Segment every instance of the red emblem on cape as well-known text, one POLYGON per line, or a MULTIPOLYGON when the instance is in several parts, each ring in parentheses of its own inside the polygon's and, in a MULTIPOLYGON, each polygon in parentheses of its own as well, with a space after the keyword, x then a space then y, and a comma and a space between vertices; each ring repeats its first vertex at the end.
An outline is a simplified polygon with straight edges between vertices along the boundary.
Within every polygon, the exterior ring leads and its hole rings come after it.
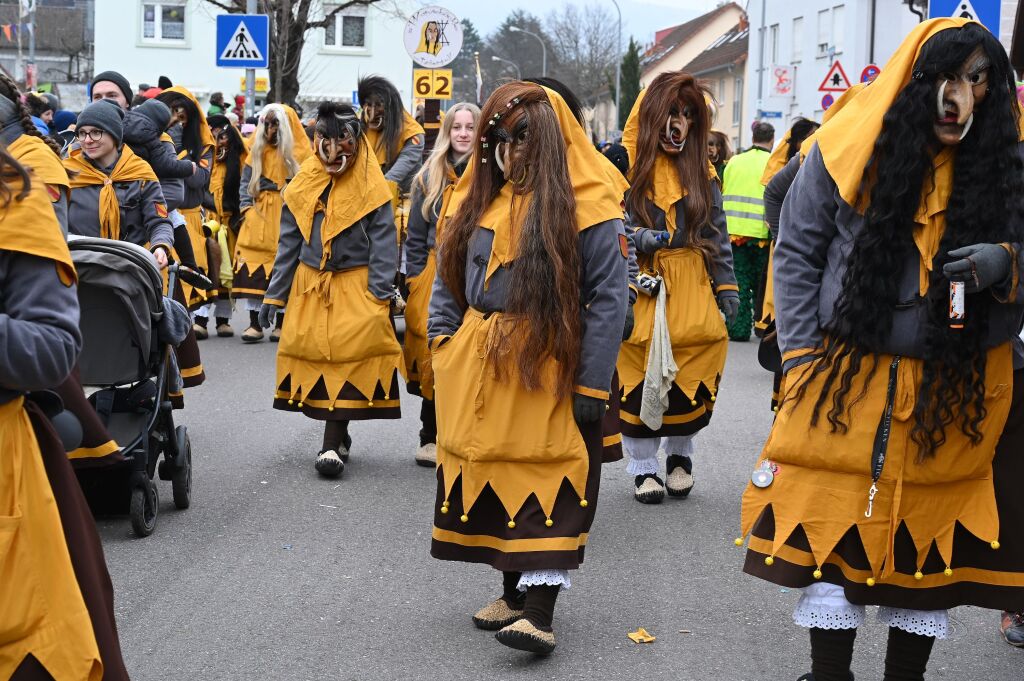
POLYGON ((164 218, 168 217, 168 212, 166 207, 164 204, 156 203, 155 206, 155 210, 158 216, 164 218))
POLYGON ((628 259, 629 254, 627 236, 623 234, 618 234, 619 241, 620 251, 623 257, 628 259))
POLYGON ((61 192, 59 187, 57 186, 47 184, 46 187, 51 202, 57 202, 61 197, 61 192))

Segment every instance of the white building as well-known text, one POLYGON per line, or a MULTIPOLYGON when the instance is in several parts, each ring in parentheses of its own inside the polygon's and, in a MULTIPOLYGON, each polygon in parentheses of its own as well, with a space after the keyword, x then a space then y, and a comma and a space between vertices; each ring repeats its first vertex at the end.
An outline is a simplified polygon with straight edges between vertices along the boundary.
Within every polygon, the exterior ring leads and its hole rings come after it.
POLYGON ((862 72, 869 64, 884 65, 919 19, 903 2, 876 0, 753 0, 748 6, 751 31, 749 47, 745 125, 749 126, 755 120, 764 120, 776 126, 778 139, 798 115, 821 121, 824 93, 818 90, 834 62, 838 62, 851 83, 859 82, 862 72), (785 78, 788 73, 778 67, 787 67, 792 89, 788 95, 777 95, 778 77, 785 78))
MULTIPOLYGON (((236 94, 244 93, 244 69, 216 67, 216 16, 224 11, 202 0, 97 0, 95 8, 95 73, 113 69, 123 74, 135 89, 141 82, 155 86, 160 75, 167 75, 174 84, 187 87, 204 103, 211 93, 221 91, 229 103, 236 94)), ((348 8, 336 15, 332 26, 309 30, 304 41, 300 71, 300 102, 309 105, 323 99, 350 101, 360 76, 373 73, 385 76, 395 84, 407 105, 411 105, 412 62, 402 44, 401 0, 394 0, 373 6, 348 8)), ((330 0, 312 2, 320 18, 333 7, 330 0)), ((257 70, 257 78, 265 84, 269 75, 266 70, 257 70)))

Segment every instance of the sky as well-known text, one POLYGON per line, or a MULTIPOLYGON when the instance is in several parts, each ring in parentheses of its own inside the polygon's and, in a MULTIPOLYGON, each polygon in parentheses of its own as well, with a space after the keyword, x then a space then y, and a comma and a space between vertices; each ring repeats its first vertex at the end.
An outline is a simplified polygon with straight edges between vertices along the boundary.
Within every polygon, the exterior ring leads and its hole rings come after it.
MULTIPOLYGON (((622 35, 624 46, 632 34, 642 44, 652 42, 655 31, 682 23, 714 8, 718 3, 714 0, 618 0, 622 13, 622 35)), ((612 0, 517 0, 513 3, 490 2, 478 0, 438 0, 436 4, 446 7, 461 19, 468 18, 474 24, 481 35, 485 36, 500 24, 513 9, 521 9, 545 19, 550 12, 568 4, 575 4, 581 7, 591 4, 605 5, 612 14, 616 16, 612 0)))

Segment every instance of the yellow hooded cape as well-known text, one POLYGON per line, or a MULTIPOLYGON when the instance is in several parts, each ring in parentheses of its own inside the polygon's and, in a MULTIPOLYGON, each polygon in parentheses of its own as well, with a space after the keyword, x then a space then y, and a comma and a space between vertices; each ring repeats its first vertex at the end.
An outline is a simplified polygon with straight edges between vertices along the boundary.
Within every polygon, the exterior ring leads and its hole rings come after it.
POLYGON ((162 96, 168 93, 177 94, 183 96, 191 102, 194 107, 194 114, 198 119, 198 129, 200 137, 200 148, 197 150, 188 150, 190 153, 195 152, 197 158, 201 160, 207 151, 211 151, 215 146, 215 142, 206 120, 206 116, 194 95, 187 89, 181 86, 174 86, 163 91, 157 98, 163 100, 162 96))
POLYGON ((397 148, 393 150, 385 149, 383 136, 379 130, 366 129, 365 137, 369 146, 374 152, 381 167, 383 168, 394 162, 395 158, 391 157, 392 152, 396 156, 407 142, 418 135, 424 135, 425 133, 422 127, 408 111, 403 110, 403 129, 398 139, 397 148))
MULTIPOLYGON (((677 224, 675 204, 689 192, 682 186, 678 172, 671 158, 660 151, 656 156, 653 170, 652 187, 653 196, 649 196, 655 205, 666 214, 666 225, 671 238, 675 233, 677 224)), ((640 110, 646 93, 646 88, 639 93, 627 120, 623 133, 622 144, 627 151, 630 164, 630 180, 635 164, 640 132, 639 127, 640 110)), ((717 173, 709 161, 708 166, 708 179, 717 179, 717 173)))
POLYGON ((61 160, 54 152, 41 138, 32 135, 22 134, 7 147, 10 154, 32 173, 32 177, 52 187, 70 188, 70 181, 61 160))
POLYGON ((314 217, 317 212, 324 212, 324 218, 321 225, 322 253, 321 268, 331 258, 331 243, 334 238, 355 224, 364 216, 390 202, 393 195, 375 158, 371 157, 368 147, 363 139, 353 166, 337 178, 327 173, 321 161, 316 155, 312 155, 303 162, 298 173, 287 186, 283 194, 284 200, 295 219, 305 241, 310 241, 314 217), (333 184, 325 207, 320 199, 327 186, 333 184))
POLYGON ((75 150, 63 163, 65 169, 69 172, 71 189, 100 184, 99 209, 100 237, 115 240, 120 240, 120 206, 113 185, 118 182, 142 181, 147 182, 159 182, 150 165, 135 154, 127 144, 121 148, 121 155, 110 175, 106 175, 87 160, 80 149, 75 150))

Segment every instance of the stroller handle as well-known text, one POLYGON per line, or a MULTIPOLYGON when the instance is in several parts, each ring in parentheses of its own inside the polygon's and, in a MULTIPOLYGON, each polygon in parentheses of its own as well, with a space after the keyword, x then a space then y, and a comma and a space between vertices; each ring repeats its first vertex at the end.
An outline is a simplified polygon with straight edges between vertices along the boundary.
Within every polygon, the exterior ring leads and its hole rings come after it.
POLYGON ((201 273, 193 269, 179 263, 171 266, 171 274, 175 274, 178 278, 187 283, 195 288, 207 291, 215 290, 216 286, 210 279, 201 273))

